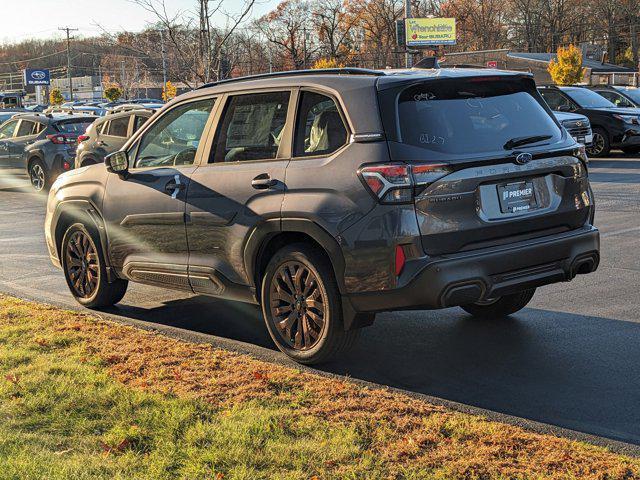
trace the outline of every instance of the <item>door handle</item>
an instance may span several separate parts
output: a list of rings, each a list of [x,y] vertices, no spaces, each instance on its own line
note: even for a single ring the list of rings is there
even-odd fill
[[[251,184],[253,188],[261,190],[262,189],[269,189],[277,184],[277,180],[271,178],[269,174],[265,173],[257,176],[252,180]]]
[[[168,182],[165,186],[166,193],[170,194],[173,199],[177,198],[179,192],[185,189],[185,184],[180,182],[180,175],[176,174],[173,179]]]

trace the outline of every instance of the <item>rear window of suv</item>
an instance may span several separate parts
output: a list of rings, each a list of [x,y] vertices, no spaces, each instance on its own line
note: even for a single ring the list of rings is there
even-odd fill
[[[402,144],[420,148],[433,154],[426,157],[437,158],[438,154],[446,157],[467,154],[481,154],[504,151],[505,144],[513,139],[532,136],[549,136],[543,141],[527,145],[526,149],[562,140],[562,131],[542,105],[535,90],[520,79],[491,79],[484,77],[472,77],[461,79],[431,80],[407,88],[401,92],[398,98],[398,120]]]
[[[93,123],[94,119],[73,119],[71,120],[67,120],[56,123],[55,125],[59,132],[64,134],[79,135],[83,134],[89,126]]]

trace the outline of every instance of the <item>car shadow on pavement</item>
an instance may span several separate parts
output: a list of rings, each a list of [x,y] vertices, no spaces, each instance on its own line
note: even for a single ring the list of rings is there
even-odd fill
[[[319,366],[321,370],[503,413],[631,443],[640,443],[640,323],[538,309],[526,309],[508,318],[489,320],[474,319],[458,308],[439,311],[381,313],[373,326],[363,330],[353,350],[331,363]],[[166,302],[162,307],[146,309],[123,305],[113,309],[112,313],[144,321],[157,323],[248,343],[273,350],[273,345],[265,328],[258,307],[199,296]]]

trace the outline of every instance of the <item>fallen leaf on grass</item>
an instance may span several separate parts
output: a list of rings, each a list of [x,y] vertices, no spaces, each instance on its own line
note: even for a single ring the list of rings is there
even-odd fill
[[[9,374],[5,376],[5,378],[6,380],[14,384],[17,384],[19,380],[19,378],[17,375],[13,374]]]

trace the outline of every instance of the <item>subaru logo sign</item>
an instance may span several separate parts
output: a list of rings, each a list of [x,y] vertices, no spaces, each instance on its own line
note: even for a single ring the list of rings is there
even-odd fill
[[[50,85],[50,71],[47,69],[24,69],[24,82],[26,86],[35,86]]]
[[[520,165],[524,165],[531,161],[533,156],[529,153],[521,153],[516,156],[515,162]]]

